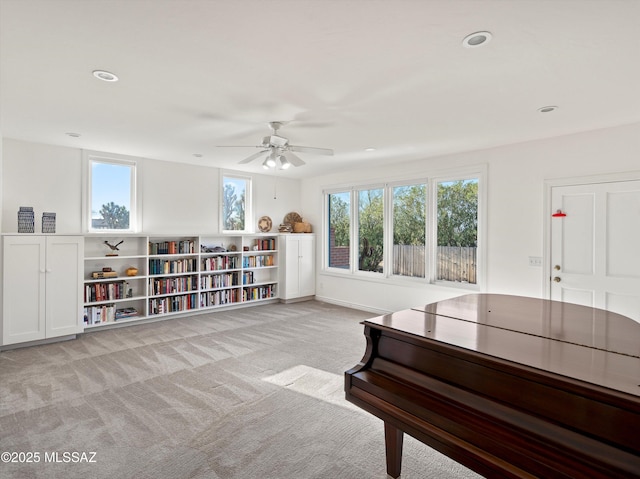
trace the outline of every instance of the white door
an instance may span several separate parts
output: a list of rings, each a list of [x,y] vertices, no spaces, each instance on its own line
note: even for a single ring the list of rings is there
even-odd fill
[[[286,244],[285,249],[286,251],[284,276],[285,280],[285,286],[284,298],[286,299],[299,297],[300,293],[299,258],[299,249],[300,245],[296,238],[292,237],[286,237]]]
[[[308,296],[315,295],[315,244],[314,237],[305,235],[305,236],[299,239],[299,296]]]
[[[13,236],[9,235],[4,237],[3,256],[3,303],[2,310],[3,344],[6,345],[45,338],[45,283],[46,273],[45,242],[43,237],[37,236]]]
[[[82,290],[80,279],[83,274],[83,252],[84,238],[76,236],[48,236],[46,244],[46,338],[76,334],[82,332],[83,326],[82,303],[83,303]]]
[[[551,299],[604,309],[628,316],[640,322],[640,181],[620,181],[595,184],[553,187],[551,193],[551,205],[554,215],[551,220]]]

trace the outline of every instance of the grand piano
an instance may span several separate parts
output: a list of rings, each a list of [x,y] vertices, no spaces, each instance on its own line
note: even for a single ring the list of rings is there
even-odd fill
[[[640,478],[640,324],[624,316],[598,309],[549,300],[494,294],[471,294],[363,321],[366,346],[363,361],[345,373],[345,399],[384,420],[387,474],[397,479],[401,472],[403,434],[408,434],[488,478]]]

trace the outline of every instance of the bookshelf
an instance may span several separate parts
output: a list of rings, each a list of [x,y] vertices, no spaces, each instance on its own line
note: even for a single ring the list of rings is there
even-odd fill
[[[147,316],[146,306],[147,292],[147,236],[120,236],[106,237],[102,235],[92,235],[84,237],[84,301],[83,308],[85,329],[115,322],[121,322],[143,318]],[[114,245],[119,243],[117,252],[112,250],[104,242]],[[134,275],[128,275],[127,271],[134,267],[138,272]]]
[[[133,235],[111,236],[98,234],[85,236],[84,279],[84,308],[85,330],[114,324],[249,304],[278,299],[278,235],[260,234],[245,235],[179,236],[161,236]],[[118,245],[118,251],[112,252],[105,242]],[[132,267],[138,271],[133,277],[126,274]],[[106,256],[115,252],[118,256]]]
[[[148,316],[155,316],[187,312],[198,308],[198,261],[199,237],[150,237],[148,244],[148,264],[149,270],[148,293]]]
[[[252,302],[270,299],[277,296],[278,273],[277,236],[244,236],[243,240],[242,263],[242,302]]]

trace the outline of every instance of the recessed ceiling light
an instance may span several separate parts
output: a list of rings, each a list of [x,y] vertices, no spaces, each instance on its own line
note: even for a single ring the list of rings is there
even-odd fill
[[[556,106],[546,106],[541,108],[540,109],[539,107],[538,112],[543,113],[547,113],[552,112],[557,110],[559,108]]]
[[[492,36],[491,32],[485,31],[480,31],[468,35],[464,38],[462,43],[464,47],[469,48],[473,48],[485,45],[491,40]]]
[[[110,72],[101,70],[94,70],[93,73],[94,77],[107,82],[116,82],[120,79],[114,74]]]
[[[376,148],[370,147],[366,148],[364,148],[366,149],[363,151],[368,152],[376,151]]]
[[[81,134],[72,132],[67,132],[66,135],[70,137],[77,138],[81,136]]]

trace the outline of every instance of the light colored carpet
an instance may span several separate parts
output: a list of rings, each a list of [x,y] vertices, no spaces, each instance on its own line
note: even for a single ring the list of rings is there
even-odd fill
[[[366,348],[361,321],[372,314],[313,301],[293,304],[272,304],[89,333],[72,341],[0,352],[0,451],[40,453],[39,462],[26,464],[0,463],[0,478],[190,478],[225,479],[386,478],[382,421],[345,401],[343,372],[359,362]],[[402,478],[476,478],[481,477],[406,435]],[[63,452],[95,452],[94,463],[66,461]],[[51,462],[53,452],[58,452],[58,462]]]

